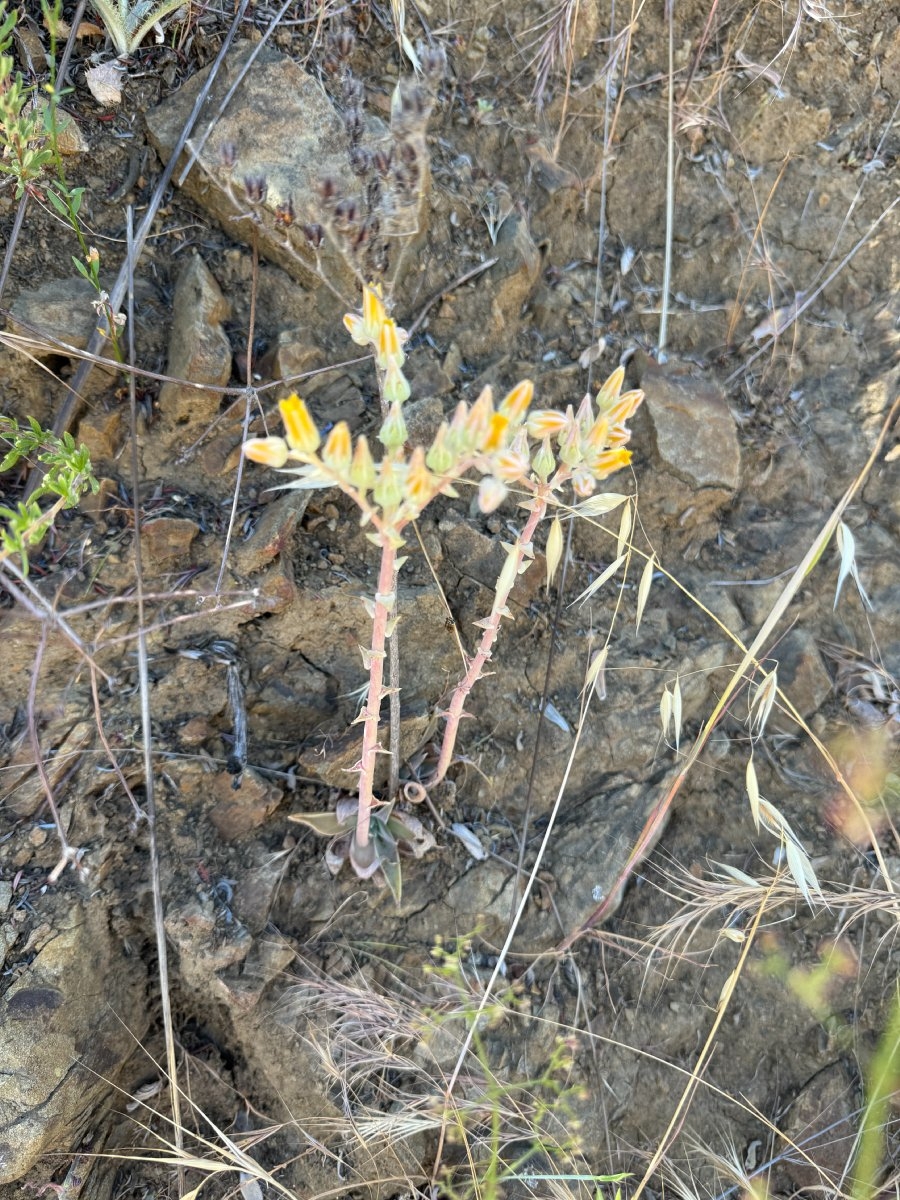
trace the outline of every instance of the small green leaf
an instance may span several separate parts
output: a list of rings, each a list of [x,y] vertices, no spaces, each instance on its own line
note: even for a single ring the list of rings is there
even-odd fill
[[[314,813],[310,812],[290,814],[288,820],[299,823],[304,824],[319,836],[328,837],[336,837],[345,832],[352,827],[353,819],[343,822],[339,821],[334,813]]]

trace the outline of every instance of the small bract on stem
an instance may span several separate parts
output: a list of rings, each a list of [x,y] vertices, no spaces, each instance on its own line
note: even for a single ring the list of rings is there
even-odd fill
[[[534,391],[531,381],[520,381],[497,406],[490,388],[485,388],[473,403],[459,402],[451,420],[443,422],[430,446],[407,447],[408,432],[402,409],[411,392],[403,371],[407,335],[387,314],[378,287],[364,287],[362,314],[348,314],[343,321],[354,342],[374,350],[382,403],[381,458],[376,461],[364,436],[353,442],[347,422],[335,424],[324,443],[306,404],[295,394],[279,403],[286,436],[249,439],[243,446],[247,457],[295,476],[288,488],[339,488],[357,504],[368,537],[381,554],[376,592],[363,600],[372,625],[370,645],[361,651],[370,682],[364,714],[356,811],[342,803],[336,814],[298,814],[294,817],[333,839],[326,860],[336,870],[347,856],[358,875],[366,878],[381,869],[396,896],[400,885],[398,843],[420,855],[434,842],[416,819],[394,811],[392,795],[383,803],[374,795],[381,703],[385,695],[384,670],[387,644],[397,622],[397,574],[403,565],[404,530],[440,494],[456,496],[454,485],[473,471],[479,476],[478,501],[482,513],[494,511],[514,489],[523,493],[528,516],[520,535],[508,546],[490,614],[480,622],[481,642],[451,696],[438,762],[425,786],[441,782],[451,764],[466,700],[491,657],[503,617],[513,617],[507,604],[516,581],[534,560],[533,534],[564,486],[571,484],[577,497],[590,497],[599,482],[629,463],[627,422],[644,397],[640,391],[621,392],[625,374],[620,367],[602,386],[595,400],[587,395],[576,409],[529,411]]]

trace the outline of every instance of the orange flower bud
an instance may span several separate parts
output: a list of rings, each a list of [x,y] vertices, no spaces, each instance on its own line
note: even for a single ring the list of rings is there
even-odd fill
[[[268,466],[278,468],[284,467],[288,459],[288,446],[283,438],[273,436],[260,438],[249,439],[243,443],[243,451],[245,456],[252,461]]]
[[[589,470],[596,480],[601,481],[613,473],[626,466],[631,462],[631,452],[623,448],[607,450],[585,458],[584,466]]]
[[[499,411],[508,418],[511,423],[518,424],[524,417],[532,401],[534,392],[534,383],[530,380],[521,380],[506,396],[499,407]]]
[[[429,502],[435,494],[435,481],[426,465],[425,453],[423,447],[417,446],[410,457],[405,490],[407,500],[420,512]]]
[[[567,415],[557,410],[539,410],[534,412],[528,417],[527,426],[529,436],[537,441],[561,435],[566,429],[569,422]]]
[[[322,459],[325,464],[340,475],[344,475],[350,466],[352,457],[352,441],[349,427],[345,421],[340,421],[333,427],[328,436],[321,454]]]
[[[530,464],[528,454],[511,448],[492,455],[490,462],[494,475],[500,480],[506,483],[513,483],[521,479],[529,473]]]
[[[398,368],[402,367],[405,360],[405,355],[402,349],[402,344],[396,324],[391,318],[385,318],[380,327],[376,344],[377,350],[376,359],[378,366],[382,369],[387,369],[393,364]]]
[[[619,366],[601,386],[597,395],[597,404],[600,411],[604,412],[617,400],[623,384],[625,375],[624,368]]]
[[[293,393],[289,398],[280,402],[279,407],[286,434],[286,439],[290,449],[305,456],[313,456],[320,445],[320,435],[305,403],[300,397]]]

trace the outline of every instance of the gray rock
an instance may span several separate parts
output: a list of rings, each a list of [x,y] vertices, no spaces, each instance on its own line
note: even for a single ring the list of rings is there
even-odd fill
[[[661,465],[693,488],[716,488],[734,492],[740,483],[741,457],[735,422],[718,384],[711,378],[688,374],[677,363],[661,366],[645,360],[640,383],[645,393],[644,409],[651,423],[656,452]]]
[[[0,1060],[5,1065],[0,1075],[0,1184],[27,1177],[37,1160],[48,1153],[66,1154],[90,1128],[92,1114],[118,1082],[122,1067],[138,1047],[150,1024],[145,1000],[146,974],[138,957],[130,958],[126,970],[123,947],[109,929],[108,916],[99,900],[85,908],[75,899],[70,899],[68,913],[60,912],[36,957],[0,1000]]]
[[[185,182],[185,191],[232,235],[248,242],[257,239],[260,252],[310,289],[319,286],[320,272],[350,295],[357,294],[358,252],[351,249],[350,240],[324,241],[316,253],[303,231],[304,224],[328,224],[319,184],[326,178],[332,182],[335,198],[361,201],[361,182],[350,169],[345,125],[320,83],[288,57],[267,46],[258,55],[221,116]],[[368,150],[391,149],[395,143],[414,146],[415,187],[399,188],[392,173],[385,182],[377,217],[393,258],[388,270],[396,277],[403,253],[425,233],[431,170],[423,130],[394,127],[389,131],[381,121],[363,117],[362,145]],[[210,71],[196,73],[177,93],[146,115],[150,139],[164,160],[169,158],[196,98]],[[208,113],[216,112],[254,47],[242,42],[217,76],[206,105]],[[415,270],[414,254],[406,259]],[[255,186],[256,200],[248,198]]]
[[[214,277],[199,256],[190,259],[178,279],[174,296],[172,328],[167,373],[177,379],[220,387],[227,385],[231,374],[232,357],[230,344],[222,325],[230,313],[230,307]],[[219,411],[221,396],[174,383],[165,383],[160,390],[159,410],[167,420],[181,427],[180,437],[190,437],[213,419]]]

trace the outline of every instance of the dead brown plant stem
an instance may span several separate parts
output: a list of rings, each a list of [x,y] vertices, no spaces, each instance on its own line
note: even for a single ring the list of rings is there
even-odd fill
[[[149,679],[142,568],[140,480],[138,453],[138,431],[135,377],[133,373],[129,377],[130,460],[134,530],[133,536],[136,599],[138,624],[137,649],[146,809],[149,832],[149,849],[157,961],[175,1143],[178,1154],[183,1153],[184,1135],[181,1117],[173,1018],[171,1004],[168,961],[159,855],[157,815],[154,780],[152,720],[149,693]],[[134,270],[128,273],[127,305],[128,362],[135,362],[134,328]],[[126,210],[127,266],[136,263],[133,240],[133,208],[129,205]],[[184,1194],[184,1167],[178,1166],[179,1196]]]
[[[866,231],[851,248],[835,268],[796,308],[792,307],[778,333],[767,340],[752,354],[729,376],[725,380],[723,386],[728,387],[741,377],[748,368],[764,354],[774,347],[779,339],[819,297],[830,284],[836,279],[849,263],[870,239],[875,231],[900,202],[899,196],[875,219]]]
[[[637,1187],[629,1200],[638,1200],[646,1189],[651,1177],[674,1141],[689,1104],[699,1084],[712,1052],[718,1032],[729,1008],[729,1003],[738,980],[742,974],[755,940],[763,916],[766,910],[771,887],[758,905],[751,928],[747,933],[737,965],[727,981],[716,1015],[689,1079],[680,1097],[669,1123],[652,1156]]]
[[[30,581],[11,560],[6,560],[0,569],[0,585],[9,595],[18,604],[36,620],[59,630],[70,642],[78,654],[94,669],[98,669],[108,683],[113,683],[113,678],[99,668],[81,639],[68,623],[37,590]],[[14,583],[6,576],[11,573],[19,583]]]
[[[114,772],[124,792],[128,797],[134,811],[136,823],[146,818],[132,791],[106,736],[103,723],[96,667],[91,662],[90,667],[91,687],[95,719],[98,735]]]
[[[255,324],[259,268],[258,236],[254,226],[252,239],[251,280],[246,353],[248,387],[245,394],[245,408],[242,429],[242,442],[248,438],[254,390],[248,382],[252,380],[253,354],[253,341],[255,333]],[[241,453],[238,462],[231,507],[214,594],[218,599],[220,595],[235,525],[240,498],[240,490],[244,471],[245,459]]]
[[[668,72],[667,95],[667,117],[665,227],[664,263],[660,305],[660,321],[658,341],[658,360],[662,363],[666,361],[665,349],[667,341],[669,302],[671,283],[674,230],[675,149],[674,108],[674,0],[664,0],[667,24]]]
[[[770,188],[761,212],[759,213],[753,235],[748,249],[735,292],[734,302],[725,337],[725,344],[730,346],[741,312],[741,303],[744,281],[757,239],[763,239],[764,223],[770,206],[773,200],[790,161],[790,157],[786,156],[783,160],[777,176]],[[770,282],[770,298],[773,311],[776,304]],[[763,253],[767,253],[764,247]]]

